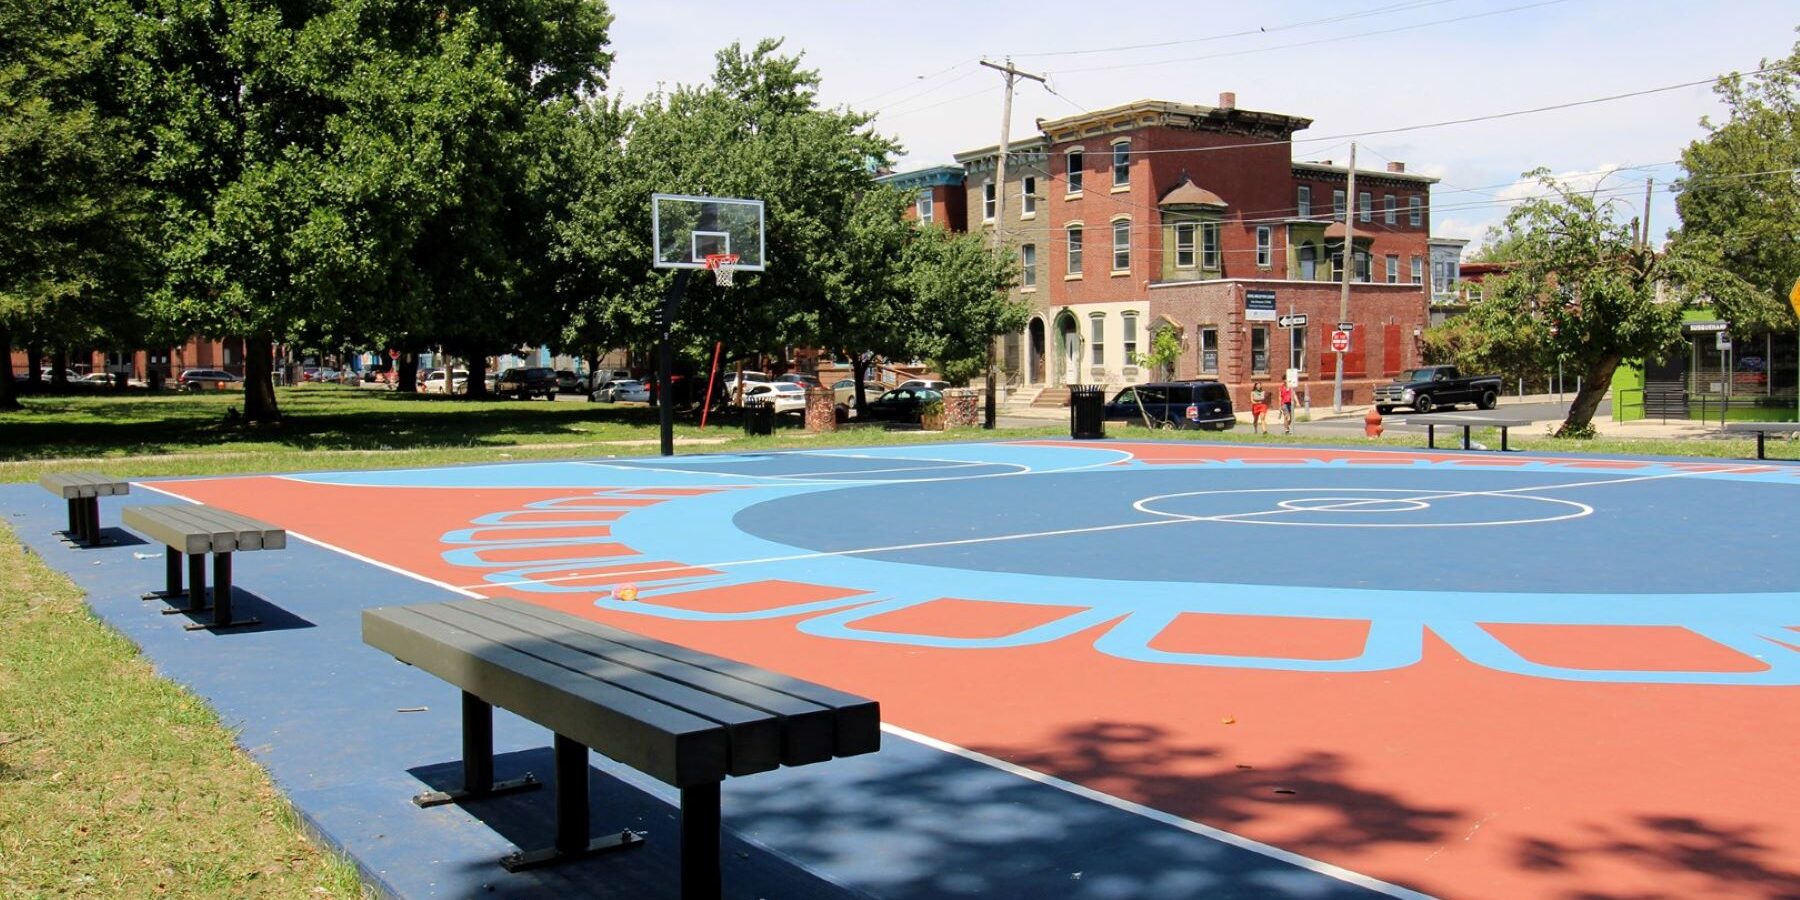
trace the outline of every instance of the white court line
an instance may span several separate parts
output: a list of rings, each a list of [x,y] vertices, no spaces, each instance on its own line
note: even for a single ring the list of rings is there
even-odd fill
[[[1406,900],[1434,900],[1430,895],[1361,874],[1339,866],[1308,857],[1106,793],[884,722],[881,726],[883,731],[942,752],[946,752],[1018,777],[1169,826],[1173,827],[1315,873],[1381,894]]]

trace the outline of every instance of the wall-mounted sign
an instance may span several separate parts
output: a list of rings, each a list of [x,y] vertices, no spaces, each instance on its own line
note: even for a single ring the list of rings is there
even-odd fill
[[[1274,321],[1278,320],[1276,301],[1276,292],[1272,290],[1245,290],[1245,320],[1250,321]]]

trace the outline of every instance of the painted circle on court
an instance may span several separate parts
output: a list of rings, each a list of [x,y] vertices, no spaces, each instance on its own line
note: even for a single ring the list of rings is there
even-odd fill
[[[1516,492],[1394,488],[1333,488],[1325,492],[1315,488],[1272,488],[1226,489],[1171,493],[1144,498],[1133,503],[1133,509],[1148,514],[1192,521],[1240,525],[1328,528],[1458,528],[1518,526],[1554,522],[1592,515],[1594,507],[1577,501]]]

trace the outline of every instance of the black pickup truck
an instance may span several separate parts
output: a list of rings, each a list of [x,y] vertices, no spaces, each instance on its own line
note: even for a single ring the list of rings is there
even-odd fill
[[[1484,410],[1495,408],[1501,386],[1500,376],[1462,377],[1454,365],[1422,367],[1401,372],[1392,383],[1377,387],[1374,392],[1375,407],[1379,413],[1386,414],[1398,407],[1409,407],[1421,414],[1440,408],[1452,408],[1459,403],[1471,403]]]

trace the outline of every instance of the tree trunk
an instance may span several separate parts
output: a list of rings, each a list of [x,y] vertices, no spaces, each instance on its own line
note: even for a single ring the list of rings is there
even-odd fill
[[[28,347],[26,351],[27,359],[27,388],[29,393],[41,393],[43,386],[42,371],[44,366],[43,353],[41,349],[36,347]]]
[[[486,398],[488,394],[486,384],[487,365],[485,356],[476,355],[471,358],[467,367],[468,375],[466,387],[466,395],[472,399],[481,399]]]
[[[253,335],[245,340],[244,414],[247,421],[258,423],[273,423],[281,421],[272,379],[273,372],[272,339],[266,335]]]
[[[1586,370],[1579,391],[1573,399],[1566,419],[1555,435],[1560,437],[1585,436],[1591,428],[1591,421],[1601,401],[1609,390],[1611,381],[1623,358],[1618,355],[1608,355],[1602,357]]]
[[[851,362],[853,370],[854,390],[853,405],[860,420],[866,412],[865,385],[870,362],[859,353],[851,354]]]
[[[0,382],[0,411],[13,411],[21,408],[17,398],[17,384],[9,363],[8,368]],[[12,349],[12,332],[4,319],[0,319],[0,352],[6,352],[10,356]]]
[[[134,369],[134,363],[132,351],[122,349],[119,353],[120,362],[116,367],[109,364],[109,369],[119,369],[113,373],[112,387],[115,393],[122,395],[127,391]]]
[[[397,364],[398,368],[396,386],[397,392],[416,394],[418,390],[418,354],[413,351],[402,351]]]
[[[68,374],[69,353],[67,348],[58,347],[52,354],[51,386],[59,393],[66,393],[69,389]]]

